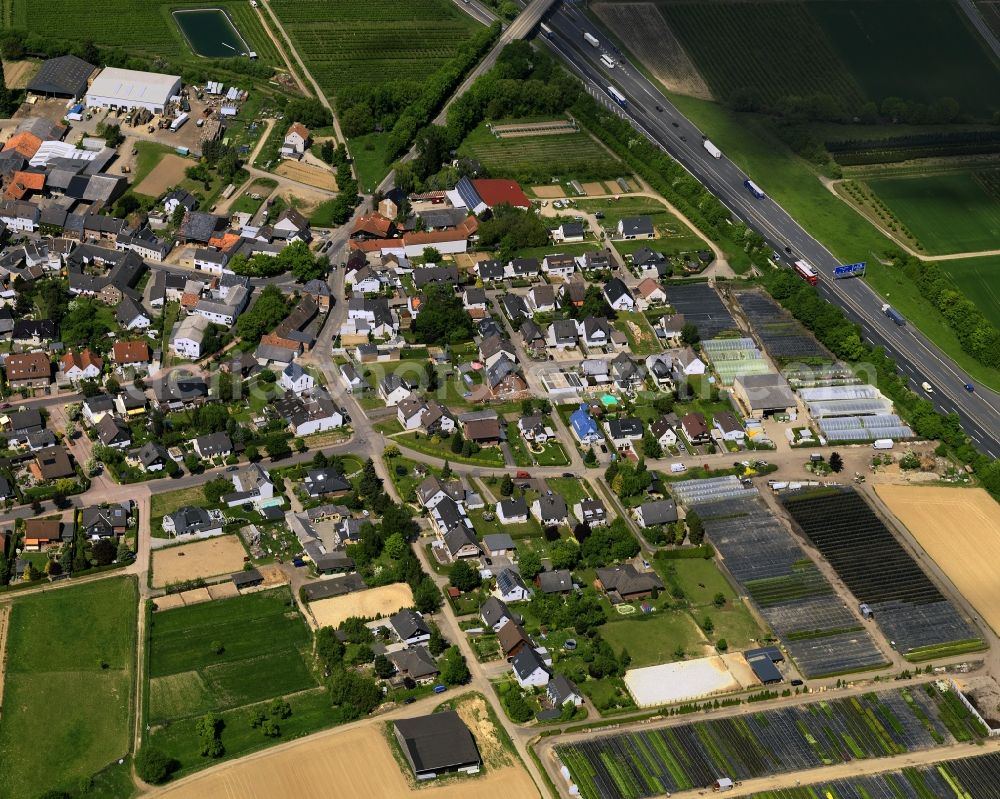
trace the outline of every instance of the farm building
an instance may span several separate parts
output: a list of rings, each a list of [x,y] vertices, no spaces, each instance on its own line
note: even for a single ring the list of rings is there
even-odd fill
[[[180,91],[182,79],[178,76],[108,67],[97,76],[87,91],[86,98],[87,107],[109,107],[119,109],[144,108],[153,113],[162,113],[167,102]]]
[[[393,725],[394,734],[417,779],[432,779],[440,774],[452,772],[476,773],[480,770],[481,760],[474,738],[455,711],[445,711],[415,718],[398,720]]]
[[[46,60],[27,86],[27,91],[31,94],[50,97],[78,99],[86,93],[90,77],[98,68],[72,54]]]
[[[784,657],[777,647],[770,646],[757,649],[747,650],[742,654],[756,676],[763,685],[778,684],[784,679],[775,664],[784,661]]]
[[[764,374],[741,375],[735,378],[733,385],[733,395],[746,415],[757,419],[776,414],[790,414],[796,410],[796,399],[784,378],[779,374],[768,373]]]

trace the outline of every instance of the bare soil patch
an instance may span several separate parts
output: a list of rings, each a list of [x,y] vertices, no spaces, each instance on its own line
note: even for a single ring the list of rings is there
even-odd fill
[[[1000,507],[984,489],[933,486],[878,485],[875,489],[878,496],[901,522],[994,631],[1000,630],[1000,584],[996,577],[996,564],[1000,558]]]
[[[589,196],[600,196],[606,194],[607,191],[603,183],[599,182],[590,182],[582,184],[585,193]]]
[[[151,197],[158,197],[172,187],[184,180],[186,167],[193,165],[190,160],[178,155],[168,153],[164,155],[156,166],[149,173],[135,189],[136,193]]]
[[[226,582],[220,584],[206,587],[211,600],[215,600],[231,598],[239,595],[239,589],[231,582]]]
[[[549,186],[537,186],[531,187],[532,192],[539,198],[544,199],[558,199],[566,196],[562,187],[558,185],[553,185]]]
[[[564,119],[541,122],[504,125],[495,125],[491,128],[495,134],[501,138],[514,138],[526,136],[553,135],[572,133],[577,132],[577,127],[572,121]]]
[[[623,41],[627,41],[632,52],[669,91],[709,100],[713,99],[708,86],[655,4],[651,3],[616,3],[595,3],[593,10],[602,21]]]
[[[234,572],[242,569],[246,552],[238,537],[234,535],[225,535],[189,544],[157,550],[153,554],[153,587],[162,587],[172,583],[211,577]]]
[[[346,797],[378,797],[382,799],[402,799],[416,795],[401,772],[376,721],[372,723],[333,734],[311,737],[277,751],[267,752],[227,764],[209,773],[156,793],[166,799],[202,799],[206,797],[239,797],[243,799],[280,799],[284,797],[299,799],[326,799],[331,796],[331,786],[336,786],[334,795]],[[524,768],[512,765],[486,772],[474,778],[455,779],[441,785],[427,784],[415,793],[424,799],[494,799],[499,795],[528,799],[538,796],[538,792]],[[474,728],[478,745],[483,746]]]
[[[500,740],[495,726],[489,715],[484,698],[478,694],[456,703],[455,710],[473,734],[485,766],[489,769],[495,769],[515,765],[515,760]]]
[[[7,61],[3,63],[3,68],[5,83],[8,88],[15,89],[21,89],[26,87],[28,83],[41,67],[41,63],[36,61],[25,60],[23,61]]]
[[[374,617],[387,616],[413,604],[412,590],[406,583],[396,583],[342,596],[319,600],[308,605],[310,610],[318,625],[338,627],[345,619],[353,616],[364,617]]]
[[[337,191],[335,176],[328,170],[300,162],[285,160],[273,171],[277,174],[310,186],[331,191]]]

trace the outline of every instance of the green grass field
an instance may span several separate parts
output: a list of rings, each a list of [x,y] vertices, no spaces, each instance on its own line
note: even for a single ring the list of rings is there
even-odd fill
[[[902,222],[931,255],[1000,249],[1000,170],[954,172],[924,176],[878,178],[865,181],[870,188]]]
[[[601,498],[594,491],[589,482],[575,477],[571,478],[561,477],[557,478],[549,477],[545,481],[551,490],[564,498],[571,514],[574,505],[586,498]]]
[[[675,651],[680,645],[688,656],[701,655],[702,635],[688,614],[680,611],[657,611],[652,617],[611,620],[600,628],[600,634],[618,654],[625,648],[631,656],[633,668],[675,661]]]
[[[478,25],[446,0],[413,0],[403,3],[386,0],[274,0],[271,5],[306,63],[308,69],[328,95],[333,96],[339,89],[356,84],[380,84],[398,80],[419,81],[429,76],[455,54],[458,47]]]
[[[36,594],[14,601],[10,617],[0,738],[3,766],[0,770],[0,797],[15,799],[38,796],[50,789],[76,790],[80,780],[91,776],[130,752],[131,706],[134,678],[136,619],[138,599],[135,581],[129,578],[111,578],[80,586]]]
[[[1000,256],[942,261],[938,265],[947,272],[955,283],[979,308],[994,324],[1000,327]]]
[[[39,3],[28,0],[6,0],[3,18],[5,26],[39,33],[73,42],[90,40],[99,45],[115,47],[148,55],[157,54],[194,61],[200,59],[192,52],[170,12],[179,8],[206,6],[202,0],[53,0]],[[248,45],[256,51],[260,60],[276,65],[283,64],[272,41],[262,27],[256,13],[248,3],[231,0],[212,2],[211,7],[225,9]]]
[[[458,153],[480,161],[493,176],[523,177],[529,181],[548,181],[554,177],[585,181],[615,178],[622,175],[624,168],[620,161],[586,133],[574,133],[497,139],[483,124],[476,128],[459,147]]]

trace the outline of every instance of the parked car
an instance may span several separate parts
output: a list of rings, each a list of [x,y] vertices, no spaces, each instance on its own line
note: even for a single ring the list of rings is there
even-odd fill
[[[529,472],[525,471],[516,471],[516,478],[521,479],[530,479],[531,476]]]
[[[437,694],[443,693],[447,690],[446,686],[442,684],[438,684],[433,687],[433,692]]]

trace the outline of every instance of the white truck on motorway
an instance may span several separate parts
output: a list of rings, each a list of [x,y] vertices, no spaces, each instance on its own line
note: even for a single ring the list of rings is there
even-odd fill
[[[613,69],[615,66],[615,61],[610,55],[606,54],[602,54],[601,59],[602,64],[609,69]]]
[[[932,393],[933,389],[932,385],[926,381],[922,381],[921,388],[927,393]]]
[[[709,154],[714,158],[719,159],[722,154],[720,149],[709,140],[705,138],[704,143],[704,147]]]
[[[873,449],[882,450],[892,449],[894,443],[892,439],[875,439],[872,445]]]
[[[594,36],[588,32],[585,32],[583,35],[584,40],[595,48],[600,46],[599,40]]]

